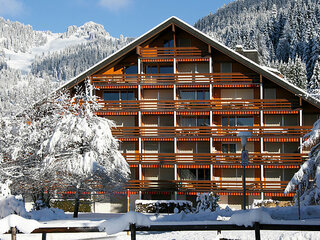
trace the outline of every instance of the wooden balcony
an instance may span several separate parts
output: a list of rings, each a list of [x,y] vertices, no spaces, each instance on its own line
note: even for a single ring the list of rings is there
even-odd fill
[[[123,155],[129,164],[157,164],[171,165],[175,164],[186,165],[207,165],[211,164],[220,165],[241,165],[241,153],[123,153]],[[260,153],[249,153],[249,165],[259,166],[262,165],[300,165],[307,159],[307,154],[293,153]]]
[[[221,181],[193,180],[170,180],[172,181],[164,180],[130,180],[126,188],[131,190],[148,191],[168,191],[191,192],[206,192],[210,191],[227,192],[237,192],[241,193],[243,190],[242,185],[242,181],[227,181],[219,180]],[[246,180],[246,186],[247,192],[277,192],[283,192],[289,181],[250,181]]]
[[[222,126],[205,126],[185,127],[181,126],[177,127],[160,127],[156,126],[152,127],[142,126],[144,127],[117,127],[112,130],[114,136],[121,137],[236,137],[241,132],[250,132],[253,138],[254,137],[303,137],[306,133],[311,132],[312,126],[265,126],[230,126],[226,127]]]
[[[254,99],[232,100],[224,100],[218,99],[216,100],[145,100],[115,101],[100,101],[99,103],[101,107],[100,111],[121,111],[125,110],[132,111],[144,110],[149,111],[171,111],[175,110],[179,111],[216,110],[283,110],[294,109],[297,104],[296,102],[291,102],[286,99]]]
[[[92,84],[98,87],[123,84],[183,84],[198,84],[211,83],[215,85],[246,84],[259,84],[259,75],[250,73],[207,73],[196,74],[188,73],[180,73],[178,74],[121,74],[95,75],[91,77]]]
[[[143,58],[160,58],[187,57],[203,57],[207,55],[208,55],[208,50],[204,49],[200,49],[195,47],[174,47],[176,48],[170,47],[156,47],[152,48],[140,48],[140,56]]]

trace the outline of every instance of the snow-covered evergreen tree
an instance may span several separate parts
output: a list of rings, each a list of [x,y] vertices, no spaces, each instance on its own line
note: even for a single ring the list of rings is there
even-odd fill
[[[320,20],[319,16],[320,8],[319,0],[267,0],[263,1],[257,0],[239,0],[231,2],[227,5],[221,8],[214,14],[210,14],[196,22],[195,27],[220,41],[229,47],[233,48],[240,43],[245,49],[256,48],[260,54],[260,62],[269,66],[273,61],[278,61],[285,65],[290,61],[294,60],[299,56],[306,65],[307,77],[303,79],[311,80],[315,63],[320,53]],[[306,83],[297,85],[308,85]]]
[[[288,184],[285,190],[286,193],[294,192],[298,187],[300,190],[300,203],[303,205],[307,205],[320,204],[320,119],[315,122],[315,123],[311,132],[305,136],[309,138],[303,143],[303,147],[306,148],[311,149],[307,161],[302,164],[299,170],[295,173],[293,177]],[[298,196],[295,197],[297,204]]]
[[[320,56],[319,56],[315,64],[313,71],[313,73],[308,85],[308,92],[314,94],[319,95],[320,91],[319,92],[320,84]]]
[[[80,191],[90,191],[90,189],[96,189],[99,185],[102,190],[111,190],[121,186],[122,183],[126,181],[130,171],[126,161],[118,150],[118,142],[112,135],[111,128],[114,124],[109,120],[95,115],[94,112],[99,107],[95,97],[93,97],[88,94],[72,97],[65,107],[69,110],[63,112],[58,122],[52,122],[53,131],[41,145],[41,150],[37,153],[45,158],[43,160],[45,173],[54,175],[55,180],[66,186],[72,186],[76,191],[76,202],[75,206],[74,217],[77,217],[79,204]],[[61,100],[61,103],[66,102]]]
[[[290,59],[287,63],[280,62],[278,68],[283,75],[284,75],[286,80],[298,87],[303,88],[301,89],[306,89],[307,80],[306,73],[306,67],[304,63],[301,59],[301,58],[297,56],[295,60]]]

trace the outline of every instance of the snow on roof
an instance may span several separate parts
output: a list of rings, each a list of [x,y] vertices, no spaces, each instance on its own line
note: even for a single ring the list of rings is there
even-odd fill
[[[278,69],[265,66],[260,66],[263,68],[268,71],[279,74],[281,74],[281,73]]]

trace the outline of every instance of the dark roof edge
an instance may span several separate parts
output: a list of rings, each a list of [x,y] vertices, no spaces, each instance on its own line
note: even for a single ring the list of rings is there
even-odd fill
[[[172,16],[150,30],[130,43],[111,55],[104,59],[99,62],[87,70],[81,73],[54,91],[54,92],[63,90],[69,88],[82,81],[105,66],[107,64],[131,51],[138,45],[142,43],[149,38],[166,28],[173,23],[215,48],[237,61],[238,61],[251,69],[284,88],[318,108],[320,108],[320,100],[312,96],[305,91],[296,86],[268,70],[265,69],[260,65],[240,54],[230,48],[226,46],[185,22],[178,18],[174,16]]]

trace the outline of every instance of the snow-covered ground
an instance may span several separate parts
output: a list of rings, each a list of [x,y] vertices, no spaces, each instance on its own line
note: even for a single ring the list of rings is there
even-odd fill
[[[211,224],[215,222],[219,224],[224,223],[233,223],[239,225],[244,225],[249,224],[253,221],[268,222],[297,223],[299,220],[277,220],[270,218],[280,217],[287,213],[287,219],[293,218],[296,212],[296,208],[275,208],[273,209],[258,209],[246,211],[241,211],[233,212],[233,217],[217,217],[221,221],[214,220],[208,221],[210,214],[206,213],[200,214],[204,221],[199,220],[199,216],[189,214],[185,215],[181,214],[153,216],[155,215],[147,215],[150,219],[153,225],[158,224],[192,224],[207,223]],[[223,231],[219,233],[216,231],[176,231],[174,232],[137,232],[137,240],[144,240],[154,239],[161,240],[182,240],[189,239],[193,240],[212,239],[233,239],[250,240],[255,238],[255,231]],[[72,227],[81,226],[98,226],[106,220],[114,225],[112,228],[116,229],[128,219],[136,218],[136,222],[142,222],[133,214],[124,216],[123,214],[81,214],[78,220],[71,219],[71,214],[67,214],[67,218],[63,220],[41,221],[40,224],[49,227],[64,227],[68,226]],[[125,232],[120,232],[115,234],[109,235],[104,231],[99,233],[69,233],[47,234],[47,240],[59,240],[104,239],[130,239],[130,235]],[[261,231],[261,239],[266,240],[295,240],[293,239],[303,240],[308,239],[313,240],[320,239],[320,226],[319,232],[297,231]],[[18,240],[41,240],[41,234],[18,234]],[[310,212],[314,212],[313,217],[317,215],[319,207],[313,207],[304,213],[306,218],[311,217]],[[303,222],[306,224],[320,224],[320,218],[304,219]],[[11,239],[10,234],[1,234],[0,239],[5,240]],[[230,215],[230,210],[225,213],[222,209],[218,215]]]

